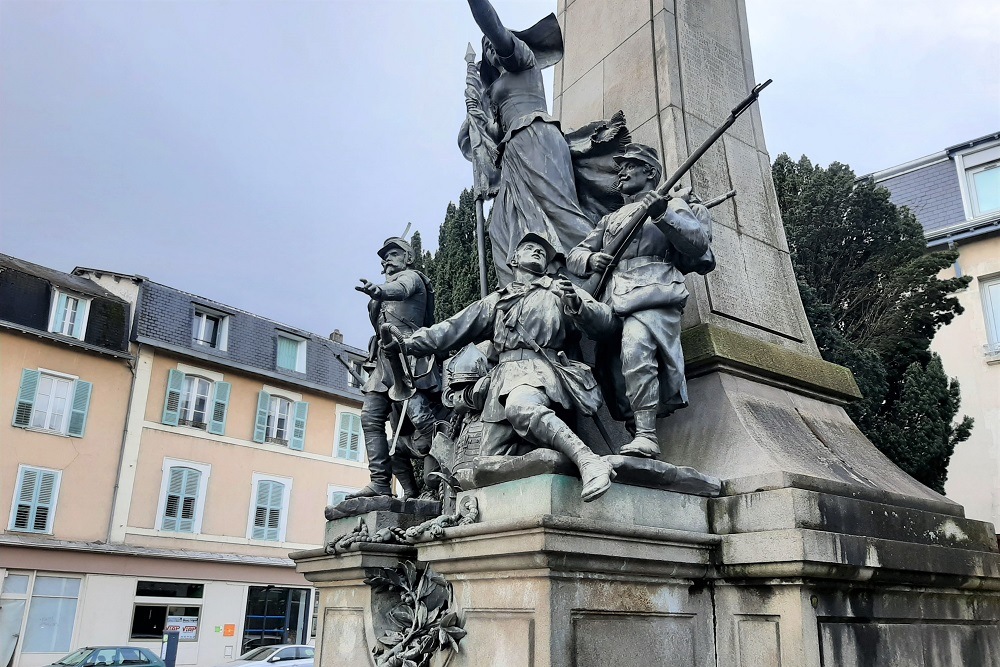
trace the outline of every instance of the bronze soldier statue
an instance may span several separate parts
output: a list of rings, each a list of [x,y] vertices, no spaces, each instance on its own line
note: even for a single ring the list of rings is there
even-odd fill
[[[714,269],[715,261],[710,249],[711,221],[707,209],[699,203],[688,203],[683,196],[662,197],[654,191],[663,172],[655,148],[634,143],[627,146],[624,155],[619,158],[619,188],[628,201],[621,209],[603,217],[593,231],[567,256],[567,268],[580,277],[605,271],[614,258],[603,250],[613,245],[632,214],[641,206],[648,206],[649,215],[614,267],[603,299],[622,320],[622,336],[598,345],[598,372],[610,413],[634,430],[634,439],[620,449],[621,454],[656,458],[660,453],[656,428],[657,420],[688,404],[681,339],[681,317],[688,295],[683,274],[693,271],[704,274]]]
[[[377,285],[363,279],[356,289],[370,296],[369,313],[376,335],[371,339],[369,361],[370,375],[362,389],[364,396],[361,418],[370,471],[371,483],[347,498],[391,495],[391,481],[394,473],[400,483],[405,498],[415,497],[420,493],[414,477],[410,457],[426,457],[430,450],[436,418],[434,395],[440,391],[440,374],[433,356],[400,359],[398,353],[388,352],[379,340],[388,331],[404,336],[433,322],[433,290],[427,277],[413,268],[414,254],[411,245],[404,238],[393,237],[386,240],[378,252],[386,279],[385,284]],[[413,436],[405,440],[409,451],[398,450],[391,456],[385,427],[395,406],[399,414],[396,430],[405,428],[403,420],[410,420]],[[407,384],[412,394],[404,403],[392,399],[389,392],[395,385],[397,389]]]
[[[562,452],[578,467],[583,481],[582,499],[590,502],[607,491],[615,474],[611,465],[588,448],[557,414],[556,410],[594,415],[601,404],[600,392],[589,366],[569,360],[564,352],[581,330],[594,338],[609,335],[616,329],[612,310],[566,280],[545,274],[547,265],[560,257],[553,240],[529,231],[516,246],[507,263],[513,271],[513,282],[444,321],[418,330],[403,341],[403,348],[410,354],[424,355],[456,349],[470,342],[490,340],[499,356],[488,382],[477,382],[471,391],[484,392],[481,455],[523,455],[523,447],[546,447]],[[469,402],[478,403],[477,397],[469,397]]]

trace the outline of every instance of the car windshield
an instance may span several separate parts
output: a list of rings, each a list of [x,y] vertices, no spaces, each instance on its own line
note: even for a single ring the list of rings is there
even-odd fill
[[[82,648],[71,653],[53,664],[62,665],[78,665],[84,661],[85,659],[93,650],[92,648]]]
[[[276,649],[272,646],[266,646],[254,649],[240,656],[239,660],[264,660],[272,654]]]

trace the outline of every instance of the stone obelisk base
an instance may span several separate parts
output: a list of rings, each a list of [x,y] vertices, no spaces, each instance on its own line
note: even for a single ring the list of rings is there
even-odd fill
[[[371,591],[363,581],[366,567],[390,567],[407,558],[430,567],[453,585],[454,602],[467,632],[456,655],[437,654],[431,664],[478,667],[587,667],[669,665],[680,667],[818,667],[1000,665],[1000,558],[991,525],[952,515],[794,488],[736,494],[713,499],[617,484],[600,500],[586,505],[579,500],[580,481],[561,475],[543,475],[467,492],[479,499],[479,523],[446,529],[444,537],[411,547],[371,544],[334,557],[318,551],[293,554],[299,570],[321,590],[318,666],[326,667],[370,665],[375,636]]]

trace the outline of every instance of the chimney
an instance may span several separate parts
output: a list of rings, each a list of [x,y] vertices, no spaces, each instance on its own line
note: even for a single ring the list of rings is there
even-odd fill
[[[338,329],[335,329],[330,335],[329,337],[331,341],[342,344],[344,340],[342,332]]]

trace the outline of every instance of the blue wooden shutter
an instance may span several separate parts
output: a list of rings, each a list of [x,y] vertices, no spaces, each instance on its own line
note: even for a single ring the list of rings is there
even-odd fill
[[[52,331],[57,332],[62,332],[63,327],[66,314],[67,295],[63,293],[59,293],[55,307],[55,313],[52,322],[53,322]]]
[[[16,495],[17,501],[13,529],[42,533],[51,532],[51,520],[55,497],[56,473],[49,471],[38,470],[30,468],[22,468]]]
[[[75,384],[75,388],[68,430],[68,435],[74,437],[83,437],[85,430],[92,390],[92,383],[84,381],[77,380]]]
[[[341,418],[340,431],[338,435],[337,457],[356,461],[360,460],[361,424],[359,416],[355,414],[345,413]]]
[[[259,392],[254,430],[253,441],[259,443],[264,443],[266,438],[267,428],[267,419],[271,395],[265,391]]]
[[[256,501],[252,539],[279,541],[282,506],[284,491],[284,484],[271,480],[259,480],[257,486]]]
[[[213,434],[224,435],[228,411],[228,403],[230,398],[231,388],[231,383],[223,382],[216,382],[215,385],[211,412],[209,416],[209,421],[208,432]]]
[[[201,472],[194,469],[183,467],[171,467],[169,471],[167,494],[161,528],[166,531],[187,532],[194,532],[194,527]]]
[[[277,338],[276,357],[276,367],[288,370],[297,370],[297,364],[299,341],[292,340],[279,335]]]
[[[181,394],[183,389],[185,373],[172,368],[169,372],[167,389],[161,423],[168,425],[177,426],[179,421]]]
[[[308,402],[296,402],[294,405],[294,416],[292,434],[289,444],[289,449],[303,450],[308,410]]]
[[[77,308],[73,328],[69,335],[80,340],[83,340],[85,336],[84,326],[85,322],[85,316],[89,303],[83,299],[77,298]]]
[[[23,369],[21,379],[13,420],[13,426],[25,427],[29,426],[37,389],[40,374],[37,370],[27,369]]]

